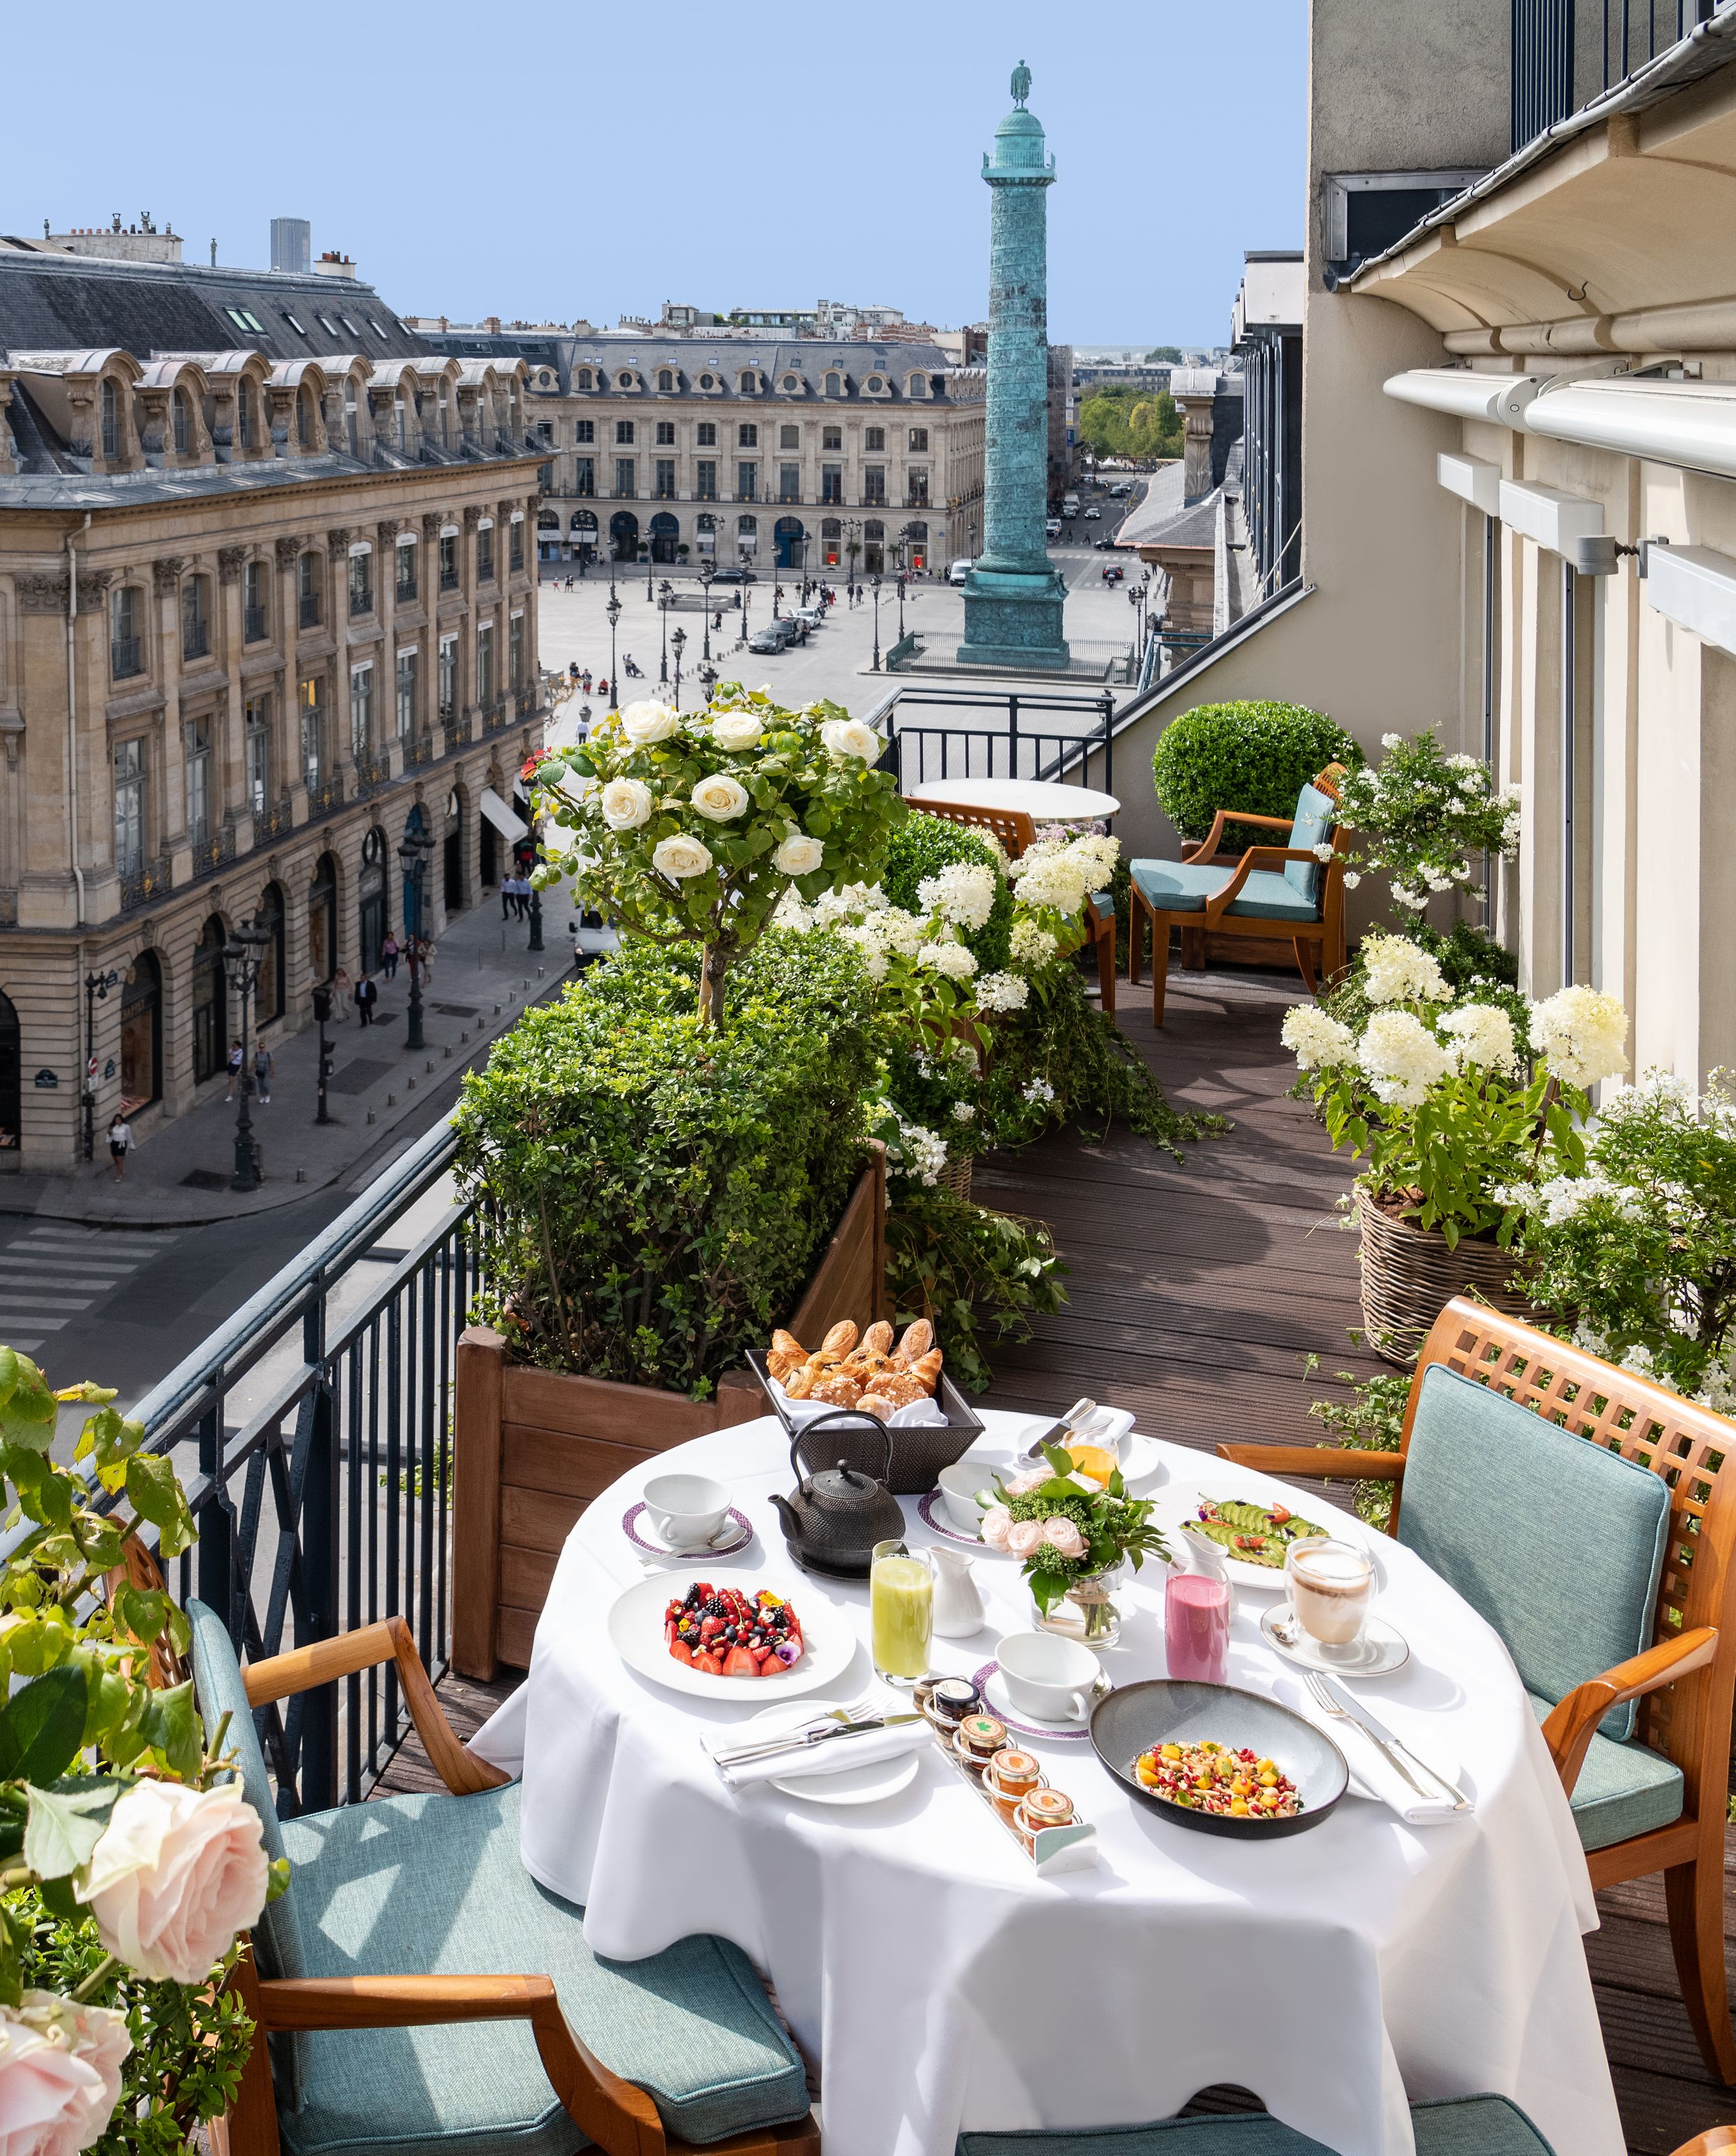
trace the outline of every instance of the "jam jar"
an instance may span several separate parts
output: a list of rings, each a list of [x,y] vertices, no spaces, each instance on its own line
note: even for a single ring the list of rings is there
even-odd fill
[[[984,1776],[984,1788],[1003,1819],[1011,1822],[1022,1800],[1032,1792],[1045,1786],[1038,1761],[1031,1754],[1007,1746],[994,1755],[988,1763]]]
[[[965,1677],[944,1677],[934,1681],[925,1710],[935,1725],[952,1731],[970,1717],[981,1713],[981,1695],[976,1684]]]
[[[958,1727],[953,1738],[954,1751],[961,1765],[980,1779],[989,1760],[1007,1743],[1005,1725],[992,1716],[980,1713],[967,1717]]]
[[[1020,1803],[1011,1821],[1028,1849],[1034,1852],[1035,1837],[1041,1829],[1073,1824],[1074,1815],[1073,1800],[1064,1794],[1045,1785],[1032,1789]]]

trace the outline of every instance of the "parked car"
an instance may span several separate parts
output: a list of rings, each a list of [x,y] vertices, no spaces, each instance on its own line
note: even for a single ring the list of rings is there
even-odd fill
[[[824,624],[827,611],[823,605],[815,604],[800,608],[796,611],[795,619],[801,622],[810,630],[817,629]]]
[[[1083,516],[1085,521],[1100,520],[1102,513],[1101,509],[1095,502],[1084,510]]]
[[[753,653],[766,654],[781,654],[786,648],[789,639],[786,624],[780,619],[755,631],[749,639],[747,649]]]
[[[966,583],[973,566],[973,557],[959,557],[952,562],[948,571],[948,581],[953,587],[961,587]]]
[[[716,571],[712,582],[717,584],[750,584],[758,581],[755,574],[751,570],[737,567],[725,567]]]
[[[809,636],[809,624],[796,613],[776,618],[774,625],[783,629],[786,645],[790,646],[805,644]]]
[[[1052,542],[1058,540],[1062,536],[1063,526],[1060,518],[1051,517],[1047,521],[1046,530],[1046,536],[1048,541]]]

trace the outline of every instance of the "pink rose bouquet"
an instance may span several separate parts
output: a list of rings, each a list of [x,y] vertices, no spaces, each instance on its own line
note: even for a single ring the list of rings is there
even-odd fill
[[[1169,1556],[1164,1537],[1152,1522],[1153,1504],[1128,1496],[1119,1470],[1103,1489],[1074,1475],[1068,1454],[1052,1445],[1042,1448],[1046,1466],[995,1480],[992,1488],[978,1494],[986,1508],[980,1532],[986,1543],[1021,1559],[1038,1607],[1047,1616],[1078,1579],[1109,1570],[1127,1558],[1137,1570],[1147,1555]]]

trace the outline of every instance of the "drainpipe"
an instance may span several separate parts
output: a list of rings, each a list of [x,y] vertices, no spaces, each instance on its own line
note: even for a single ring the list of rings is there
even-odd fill
[[[77,893],[77,927],[82,934],[86,919],[84,881],[79,858],[79,793],[77,775],[77,707],[75,675],[75,625],[78,611],[76,543],[89,533],[93,515],[86,511],[81,530],[69,534],[65,543],[69,566],[69,597],[66,643],[68,704],[69,789],[71,867]]]

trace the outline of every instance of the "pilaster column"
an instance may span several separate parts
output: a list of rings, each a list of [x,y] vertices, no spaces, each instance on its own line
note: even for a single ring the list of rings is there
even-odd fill
[[[299,593],[297,588],[297,567],[305,543],[300,536],[279,536],[274,542],[278,604],[278,643],[284,659],[283,686],[278,700],[279,708],[273,711],[267,781],[267,810],[274,810],[280,798],[300,787],[298,639],[299,636]],[[299,820],[305,816],[305,794],[293,812]]]
[[[176,871],[176,881],[183,880],[191,858],[186,855],[184,775],[180,711],[182,656],[180,598],[182,578],[189,566],[189,557],[169,556],[156,559],[151,566],[158,610],[158,649],[165,703],[159,737],[158,771],[147,773],[146,859],[182,857]],[[158,796],[153,808],[149,791],[154,783]]]
[[[326,533],[330,618],[334,646],[330,703],[327,716],[326,767],[330,773],[342,777],[346,799],[353,798],[355,770],[351,737],[348,588],[348,549],[352,534],[348,527],[331,527]]]
[[[481,513],[478,505],[465,505],[461,514],[462,531],[458,548],[460,593],[465,605],[461,630],[459,678],[460,705],[477,707],[477,732],[486,729],[489,714],[479,706],[476,672],[477,633],[481,624],[481,610],[475,563],[477,531]]]
[[[382,631],[379,660],[376,660],[374,752],[387,755],[393,778],[401,774],[404,761],[403,746],[397,739],[395,623],[396,552],[395,539],[400,526],[397,519],[378,521],[375,531],[374,584],[375,613]]]
[[[242,581],[243,566],[251,550],[245,546],[230,546],[218,550],[219,603],[221,618],[219,655],[225,671],[226,685],[222,740],[214,743],[217,783],[213,802],[213,834],[220,822],[234,829],[237,853],[246,851],[252,844],[252,819],[244,783],[244,704],[241,666],[244,644]]]

